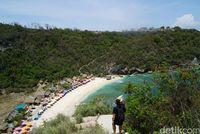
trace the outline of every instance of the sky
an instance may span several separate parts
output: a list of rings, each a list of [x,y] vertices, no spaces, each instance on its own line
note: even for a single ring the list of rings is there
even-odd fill
[[[112,31],[119,31],[126,30],[137,29],[141,27],[155,27],[168,26],[172,27],[175,26],[179,26],[183,28],[194,28],[200,30],[200,0],[0,0],[0,22],[5,23],[11,23],[15,22],[23,25],[30,26],[34,23],[38,23],[42,25],[47,24],[61,28],[75,28],[85,30]]]

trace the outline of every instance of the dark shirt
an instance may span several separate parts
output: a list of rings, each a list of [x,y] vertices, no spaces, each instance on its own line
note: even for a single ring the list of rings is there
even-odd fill
[[[123,111],[123,117],[124,115],[124,114],[126,111],[125,105],[123,104],[119,105],[117,105],[117,106],[113,108],[113,114],[115,114],[114,124],[118,125],[122,125],[123,121],[119,120],[118,109],[119,107],[121,109],[122,107]]]
[[[117,114],[117,107],[123,107],[124,112],[126,112],[125,104],[120,104],[122,105],[116,106],[113,108],[113,114]]]

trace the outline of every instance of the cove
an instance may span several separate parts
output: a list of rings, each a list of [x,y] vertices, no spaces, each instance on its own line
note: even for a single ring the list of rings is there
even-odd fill
[[[126,87],[128,83],[139,84],[139,85],[144,83],[145,82],[150,83],[153,79],[154,74],[148,73],[144,73],[146,74],[136,74],[128,76],[126,76],[120,79],[115,81],[100,88],[95,92],[89,95],[84,101],[84,103],[86,103],[90,102],[93,98],[97,96],[101,96],[105,97],[106,100],[109,105],[114,105],[114,102],[117,96],[123,95],[125,99],[127,96],[124,92],[124,88]]]

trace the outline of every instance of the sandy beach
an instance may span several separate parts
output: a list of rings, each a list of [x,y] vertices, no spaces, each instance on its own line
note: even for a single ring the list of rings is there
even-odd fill
[[[117,80],[121,78],[120,77],[116,77],[111,80],[107,80],[104,78],[96,78],[90,82],[77,88],[71,92],[67,94],[60,100],[50,108],[46,110],[38,120],[34,121],[34,127],[38,127],[38,126],[42,125],[43,121],[47,121],[52,119],[56,117],[59,113],[63,114],[67,116],[72,116],[75,110],[77,105],[78,105],[89,95],[97,90],[101,87],[107,84]]]

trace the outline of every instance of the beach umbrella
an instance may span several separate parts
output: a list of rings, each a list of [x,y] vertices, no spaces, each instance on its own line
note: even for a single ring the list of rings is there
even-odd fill
[[[21,127],[17,127],[13,130],[16,131],[21,131],[23,129]]]
[[[28,131],[27,130],[23,130],[20,134],[28,134]]]
[[[31,122],[27,122],[26,126],[32,127],[30,126],[32,126],[32,123]]]
[[[13,134],[20,134],[20,132],[16,131],[14,131]]]
[[[21,126],[26,126],[26,122],[22,122]]]
[[[25,130],[30,130],[31,127],[30,126],[26,126],[22,129]]]
[[[23,109],[28,106],[27,105],[27,104],[20,104],[16,106],[15,109]]]

